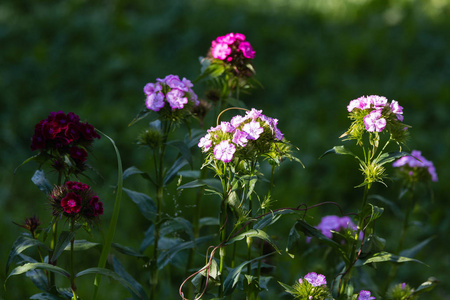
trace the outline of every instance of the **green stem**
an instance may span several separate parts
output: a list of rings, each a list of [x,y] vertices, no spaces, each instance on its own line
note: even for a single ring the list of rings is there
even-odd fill
[[[70,274],[71,288],[73,296],[73,299],[76,300],[78,299],[76,291],[75,277],[74,262],[74,237],[70,242]],[[72,219],[70,224],[70,228],[71,232],[74,232],[75,228],[75,221],[76,220]]]

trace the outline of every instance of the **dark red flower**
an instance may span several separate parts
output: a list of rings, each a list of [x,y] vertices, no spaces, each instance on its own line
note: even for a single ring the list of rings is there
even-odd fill
[[[69,190],[76,191],[84,191],[90,189],[90,186],[81,182],[69,181],[65,183],[67,184],[66,185]]]
[[[70,155],[74,160],[78,160],[83,162],[86,161],[88,154],[84,149],[75,146],[70,148]]]
[[[80,211],[82,203],[82,199],[79,195],[74,192],[69,192],[65,197],[61,199],[61,207],[65,210],[63,211],[69,214],[76,213]]]
[[[97,196],[93,196],[90,201],[90,205],[92,206],[93,212],[93,217],[104,214],[103,213],[103,206],[102,202],[99,201],[99,197]]]

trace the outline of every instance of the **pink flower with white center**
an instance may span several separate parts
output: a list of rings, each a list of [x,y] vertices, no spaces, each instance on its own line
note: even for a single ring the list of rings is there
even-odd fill
[[[247,123],[243,126],[242,130],[248,134],[248,138],[253,140],[257,140],[259,137],[264,131],[264,130],[259,123],[260,122],[254,121],[249,122],[251,123]]]
[[[371,106],[371,101],[367,98],[363,96],[361,97],[360,97],[356,100],[359,100],[359,108],[363,110],[365,109],[369,109]]]
[[[246,120],[246,118],[240,115],[237,115],[233,117],[230,122],[233,127],[238,127],[242,122]]]
[[[160,83],[147,83],[144,88],[144,92],[147,96],[152,94],[158,92],[162,91],[162,87],[161,87]]]
[[[231,52],[231,48],[225,43],[215,43],[215,45],[213,45],[212,54],[213,57],[217,59],[224,60]]]
[[[171,91],[167,93],[166,97],[169,104],[171,106],[172,110],[177,109],[181,109],[185,106],[184,105],[188,103],[188,99],[189,98],[185,97],[184,92],[178,89],[172,89]]]
[[[313,287],[317,287],[322,285],[326,285],[327,284],[326,279],[324,275],[315,273],[316,272],[311,272],[304,276],[304,279],[310,283]]]
[[[386,124],[386,119],[382,118],[381,117],[381,111],[376,110],[371,112],[371,113],[364,117],[364,121],[365,127],[368,132],[376,132],[374,131],[381,132],[385,128]]]
[[[371,293],[370,291],[362,290],[361,290],[359,294],[358,300],[372,300],[376,298],[372,296],[371,297]]]
[[[232,127],[232,124],[228,122],[221,122],[220,126],[219,124],[221,130],[224,132],[229,133],[234,131],[235,129],[233,125]]]
[[[250,43],[246,41],[242,41],[239,45],[239,48],[242,52],[244,57],[247,58],[253,59],[255,56],[255,52],[252,47]]]
[[[353,101],[352,99],[347,107],[348,112],[350,112],[354,110],[352,109],[359,108],[360,104],[360,101],[358,99],[354,99]]]
[[[202,148],[202,152],[207,152],[210,148],[212,145],[211,134],[208,133],[208,134],[201,138],[198,144],[198,147]]]
[[[222,140],[219,144],[215,146],[213,151],[214,155],[217,160],[220,160],[226,163],[230,162],[233,158],[234,153],[236,152],[236,148],[234,144],[230,144],[227,140]]]
[[[165,105],[164,98],[164,94],[161,92],[156,92],[158,93],[153,93],[147,96],[145,103],[147,108],[156,112],[160,110]]]
[[[378,109],[379,107],[380,109],[382,108],[386,105],[388,101],[386,97],[375,95],[370,95],[372,96],[368,96],[367,98],[373,106]]]
[[[251,119],[255,120],[262,115],[262,110],[257,110],[254,108],[252,108],[251,111],[247,111],[246,116],[247,118],[251,118]]]
[[[246,146],[248,142],[248,137],[247,139],[248,134],[245,132],[243,132],[238,129],[234,132],[232,140],[233,143],[242,147],[244,147]]]

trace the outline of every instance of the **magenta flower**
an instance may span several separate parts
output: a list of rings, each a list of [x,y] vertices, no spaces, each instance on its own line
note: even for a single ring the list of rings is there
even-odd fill
[[[231,53],[231,48],[225,43],[214,43],[212,49],[212,56],[217,59],[224,60],[228,57],[227,56]]]
[[[376,298],[372,296],[371,297],[371,293],[370,291],[362,290],[361,290],[359,294],[358,300],[372,300]]]
[[[245,58],[253,59],[255,56],[255,52],[252,47],[250,43],[246,41],[242,41],[239,45],[239,50],[241,50]]]
[[[65,197],[61,199],[61,207],[65,210],[63,211],[69,214],[76,213],[80,212],[82,201],[82,197],[77,194],[73,192],[69,192]]]
[[[324,275],[315,273],[316,272],[311,272],[304,276],[304,279],[307,281],[314,287],[322,286],[327,284],[326,279]]]
[[[201,138],[198,144],[198,146],[200,149],[201,147],[203,152],[207,152],[210,148],[212,146],[212,142],[210,133],[208,133],[208,134]]]
[[[387,104],[388,100],[386,97],[382,96],[374,95],[369,95],[371,96],[367,96],[367,98],[370,104],[371,104],[377,109],[381,109]]]
[[[385,128],[386,124],[387,123],[385,118],[382,118],[381,111],[375,110],[371,112],[371,113],[364,117],[364,121],[365,127],[368,132],[381,132]]]
[[[158,82],[156,83],[147,83],[144,87],[144,94],[148,95],[147,96],[155,93],[160,92],[162,91],[162,87],[160,83]]]
[[[243,132],[238,129],[234,132],[232,141],[233,143],[242,147],[244,147],[247,145],[248,141],[248,134],[245,132]]]
[[[103,213],[103,203],[99,201],[99,197],[97,196],[93,196],[90,201],[90,203],[93,213],[92,211],[92,216],[96,217],[96,216],[104,214]]]
[[[223,140],[219,144],[215,146],[214,151],[214,155],[217,160],[220,160],[226,163],[230,162],[233,158],[233,156],[236,150],[234,144],[230,144],[227,140]]]
[[[254,121],[249,122],[251,123],[246,123],[243,127],[243,131],[247,133],[249,139],[257,140],[259,137],[264,131],[264,130],[259,123],[260,122]]]
[[[229,133],[233,132],[235,129],[235,127],[230,124],[232,123],[228,122],[221,122],[220,126],[219,124],[220,130],[222,130],[222,132]]]
[[[402,122],[403,120],[403,107],[399,105],[397,101],[393,100],[392,101],[390,107],[391,111],[396,114],[399,121]]]
[[[166,97],[169,104],[172,109],[173,110],[177,109],[181,109],[185,106],[184,105],[188,103],[188,99],[185,95],[183,91],[176,89],[172,89],[171,91],[167,93]]]

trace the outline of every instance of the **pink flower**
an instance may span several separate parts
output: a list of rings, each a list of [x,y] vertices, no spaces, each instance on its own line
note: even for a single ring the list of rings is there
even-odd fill
[[[168,102],[172,109],[172,110],[177,109],[181,109],[185,106],[184,105],[188,103],[188,98],[186,97],[185,96],[184,92],[178,89],[172,89],[171,91],[167,93],[166,97]]]
[[[225,43],[216,43],[213,47],[212,52],[212,56],[217,59],[224,60],[225,60],[227,56],[231,53],[231,48]]]
[[[362,290],[361,290],[359,294],[358,300],[372,300],[376,298],[372,296],[371,297],[371,293],[370,291]]]
[[[157,83],[147,83],[144,87],[144,92],[146,95],[150,95],[154,93],[162,91],[162,87],[159,82]]]
[[[230,122],[221,122],[220,126],[219,124],[221,130],[226,133],[229,133],[234,131],[235,129]]]
[[[242,52],[244,57],[247,58],[253,59],[255,56],[255,52],[252,47],[250,43],[246,41],[242,41],[239,45],[239,48]]]
[[[240,33],[235,33],[234,36],[236,40],[244,41],[245,39],[245,35]]]
[[[251,122],[244,125],[242,129],[245,132],[248,134],[248,138],[253,140],[257,140],[259,137],[264,131],[264,129],[260,126],[259,122],[255,121],[251,121]]]
[[[208,134],[201,138],[198,144],[198,146],[200,149],[201,147],[203,152],[207,152],[210,148],[212,145],[211,135],[209,132]]]
[[[214,151],[214,155],[217,160],[220,160],[226,163],[230,162],[233,158],[233,156],[236,150],[234,144],[230,144],[227,140],[223,140],[219,144],[215,146]]]
[[[164,99],[164,94],[161,92],[156,92],[158,93],[153,93],[147,96],[145,103],[147,108],[151,110],[156,112],[163,108],[165,104]]]
[[[74,192],[69,192],[65,197],[61,199],[61,207],[63,208],[65,212],[70,214],[73,213],[77,213],[80,211],[82,202],[82,198]]]
[[[315,273],[316,272],[311,272],[304,276],[304,279],[310,283],[313,287],[315,287],[327,284],[326,279],[324,275]]]
[[[369,95],[371,96],[367,96],[367,98],[372,105],[376,108],[382,108],[386,105],[388,101],[386,97],[375,95]]]
[[[364,117],[364,121],[365,127],[368,132],[376,132],[374,131],[381,132],[385,128],[386,124],[386,119],[382,118],[381,117],[381,111],[376,110],[371,112],[371,113]]]
[[[242,147],[244,147],[247,145],[248,141],[247,136],[248,138],[248,134],[245,132],[243,132],[238,129],[234,133],[232,141],[233,143]]]

